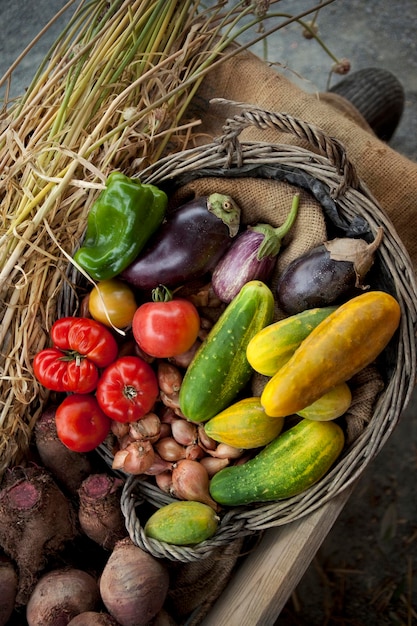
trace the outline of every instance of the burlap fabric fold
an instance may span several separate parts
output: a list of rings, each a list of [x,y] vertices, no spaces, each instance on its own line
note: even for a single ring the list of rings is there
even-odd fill
[[[195,140],[201,143],[208,142],[222,134],[222,126],[226,117],[232,117],[237,111],[224,105],[208,104],[212,98],[222,98],[250,104],[269,110],[285,113],[320,127],[326,134],[339,140],[344,144],[348,158],[356,166],[357,172],[390,218],[415,265],[417,260],[417,232],[412,226],[416,209],[417,183],[417,164],[398,153],[376,137],[357,111],[341,98],[331,94],[306,93],[250,52],[243,51],[210,72],[203,82],[193,104],[194,111],[203,120]],[[251,127],[244,130],[240,136],[241,140],[260,141],[301,145],[308,149],[312,148],[293,136],[270,129],[262,130]]]

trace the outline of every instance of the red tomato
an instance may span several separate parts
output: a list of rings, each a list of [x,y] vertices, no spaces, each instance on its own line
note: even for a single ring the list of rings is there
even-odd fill
[[[59,438],[66,447],[73,451],[80,452],[87,452],[93,450],[104,441],[110,430],[111,421],[100,408],[96,399],[93,395],[77,394],[69,395],[58,407],[55,416],[57,432]]]
[[[46,387],[54,391],[61,392],[89,393],[95,390],[99,376],[96,365],[88,359],[67,357],[64,352],[56,348],[51,348],[40,351],[35,357],[33,363],[34,374],[39,381]]]
[[[106,367],[116,358],[118,350],[117,343],[114,337],[106,326],[97,321],[89,318],[66,317],[58,320],[53,324],[50,334],[55,347],[65,351],[71,351],[87,358],[100,368]]]
[[[138,356],[126,356],[119,358],[106,368],[102,374],[97,385],[96,396],[99,405],[106,415],[117,422],[131,422],[136,421],[148,413],[152,409],[159,394],[159,389],[156,375],[151,366]]]
[[[137,309],[132,322],[132,329],[134,337],[140,348],[149,355],[159,358],[169,358],[183,353],[189,350],[196,340],[200,329],[200,317],[194,304],[187,300],[178,298],[166,301],[156,301],[144,303]]]
[[[35,357],[33,363],[34,373],[39,382],[49,389],[60,392],[89,393],[95,390],[99,376],[98,368],[105,367],[117,358],[118,348],[115,338],[105,326],[94,320],[84,318],[66,317],[55,322],[51,329],[51,336],[54,346],[40,351]]]

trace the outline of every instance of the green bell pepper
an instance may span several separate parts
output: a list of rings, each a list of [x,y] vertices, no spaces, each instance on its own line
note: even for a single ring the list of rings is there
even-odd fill
[[[106,186],[92,206],[87,218],[87,226],[83,244],[74,255],[74,261],[96,281],[110,279],[118,274],[133,262],[149,239],[163,221],[167,206],[167,194],[152,184],[144,184],[119,172],[113,172],[108,177]]]

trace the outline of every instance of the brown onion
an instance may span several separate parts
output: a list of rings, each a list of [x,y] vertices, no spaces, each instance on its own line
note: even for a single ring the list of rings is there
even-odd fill
[[[185,458],[185,450],[184,446],[180,445],[173,437],[166,437],[158,440],[154,445],[155,449],[162,459],[173,462],[179,461],[181,459]]]
[[[203,449],[199,444],[196,443],[194,444],[187,445],[185,450],[186,452],[186,456],[185,458],[193,460],[196,460],[201,459],[206,456],[206,452]]]
[[[148,440],[152,443],[156,442],[159,439],[160,435],[161,424],[160,419],[156,413],[150,412],[138,421],[129,423],[129,432],[131,437],[135,440]]]
[[[171,423],[172,436],[180,445],[187,446],[196,443],[197,439],[197,426],[191,422],[181,418],[178,418]]]
[[[207,435],[206,430],[205,432],[204,424],[199,424],[198,427],[198,440],[200,445],[207,451],[211,450],[215,450],[217,446],[217,442],[213,439]]]
[[[165,406],[174,410],[175,412],[175,410],[180,408],[179,399],[179,394],[178,392],[174,392],[171,394],[166,394],[164,391],[160,390],[160,399]]]
[[[118,422],[113,420],[111,422],[111,432],[119,439],[129,434],[129,423]]]
[[[165,471],[160,473],[155,476],[155,481],[160,490],[166,493],[171,494],[172,484],[172,471]]]
[[[209,493],[209,477],[206,468],[200,462],[187,459],[185,459],[178,462],[174,467],[172,473],[172,489],[174,494],[180,499],[200,502],[209,505],[216,511],[220,508],[218,505],[211,497]]]
[[[131,474],[142,474],[151,467],[154,461],[155,454],[152,444],[148,441],[131,442],[126,448],[115,453],[112,465],[112,469],[119,469]]]
[[[158,363],[157,374],[158,382],[160,390],[169,396],[178,393],[180,389],[182,381],[182,375],[179,369],[173,364],[167,361],[161,361]]]
[[[215,450],[209,452],[210,455],[217,458],[237,459],[241,457],[243,453],[243,449],[237,448],[224,443],[219,443]]]
[[[229,459],[217,458],[209,456],[206,456],[200,460],[200,464],[204,466],[210,478],[216,474],[220,470],[229,465]]]
[[[201,342],[198,338],[194,343],[189,350],[180,354],[170,358],[170,362],[179,367],[186,369],[190,364],[201,345]]]
[[[155,451],[154,456],[154,461],[152,465],[144,472],[147,475],[157,475],[166,471],[172,469],[173,463],[162,459]]]

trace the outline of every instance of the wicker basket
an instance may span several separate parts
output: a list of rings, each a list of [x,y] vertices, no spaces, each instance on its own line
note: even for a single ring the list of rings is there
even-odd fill
[[[258,177],[279,179],[308,190],[321,204],[328,226],[335,232],[342,234],[354,232],[372,238],[378,227],[383,226],[385,234],[375,262],[378,285],[373,286],[390,292],[398,299],[402,312],[400,328],[382,356],[385,386],[376,403],[372,418],[362,433],[345,451],[331,471],[316,484],[301,494],[279,502],[239,507],[222,512],[219,528],[214,537],[193,547],[177,547],[145,537],[140,518],[142,504],[160,507],[172,501],[172,497],[163,493],[152,483],[142,477],[130,476],[126,479],[121,504],[130,536],[134,543],[158,557],[185,562],[194,561],[208,556],[212,549],[229,543],[236,538],[293,521],[312,512],[354,482],[388,439],[409,399],[415,383],[416,357],[417,290],[412,265],[394,228],[366,187],[359,179],[342,146],[338,141],[327,136],[318,128],[286,115],[262,110],[238,103],[233,103],[243,111],[225,122],[223,136],[210,144],[167,157],[139,173],[142,181],[159,185],[171,192],[191,180],[201,177]],[[314,152],[292,145],[277,145],[255,142],[239,142],[238,135],[249,124],[264,129],[272,128],[292,134],[311,145]]]

